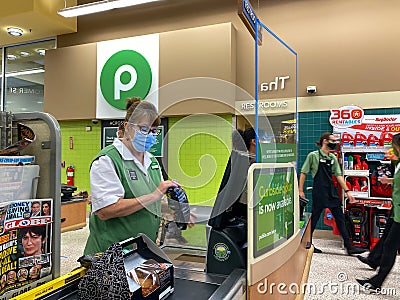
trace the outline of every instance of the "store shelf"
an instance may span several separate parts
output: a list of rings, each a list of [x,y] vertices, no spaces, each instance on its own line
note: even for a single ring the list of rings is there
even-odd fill
[[[369,175],[369,170],[343,170],[343,174],[346,176],[363,177],[368,177]]]
[[[376,207],[380,209],[385,209],[390,210],[392,206],[392,202],[390,198],[371,198],[367,197],[363,199],[361,198],[355,197],[356,199],[356,203],[353,204],[361,204],[365,206]]]
[[[356,198],[359,197],[367,197],[369,196],[368,192],[352,191],[350,191],[351,195]]]
[[[358,153],[379,152],[384,152],[391,148],[391,146],[380,146],[378,147],[342,147],[342,152],[351,153],[355,153],[360,152]]]

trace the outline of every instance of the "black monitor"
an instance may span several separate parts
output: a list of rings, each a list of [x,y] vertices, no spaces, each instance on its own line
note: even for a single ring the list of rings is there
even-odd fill
[[[239,215],[246,216],[246,212],[247,206],[245,201],[247,198],[247,174],[250,163],[250,155],[246,152],[232,150],[232,151],[225,169],[224,173],[215,202],[210,217],[208,224],[212,227],[216,229],[225,227],[231,220]]]

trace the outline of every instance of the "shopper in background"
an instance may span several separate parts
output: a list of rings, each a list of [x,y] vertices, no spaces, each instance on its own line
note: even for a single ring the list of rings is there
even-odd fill
[[[374,276],[368,279],[356,279],[358,283],[367,289],[374,291],[379,291],[384,281],[391,270],[395,262],[398,249],[400,248],[400,240],[399,236],[400,232],[400,171],[399,173],[400,163],[398,163],[395,169],[393,180],[392,199],[392,205],[393,221],[386,238],[383,243],[383,250],[381,260],[380,260],[378,273]],[[399,157],[400,149],[400,134],[395,134],[392,139],[392,146],[396,157]]]
[[[91,200],[92,208],[89,224],[90,232],[84,252],[86,254],[104,251],[114,243],[119,242],[131,237],[135,237],[139,233],[145,233],[151,240],[156,241],[160,223],[161,200],[168,188],[179,186],[176,182],[168,180],[162,180],[160,165],[152,155],[147,152],[156,141],[155,134],[160,121],[155,105],[137,98],[131,98],[127,99],[125,123],[119,135],[124,137],[115,139],[113,143],[101,150],[92,163],[90,170]]]
[[[251,155],[254,161],[255,159],[256,147],[256,143],[255,141],[256,137],[254,127],[250,127],[245,130],[239,129],[234,129],[232,133],[232,150],[235,150],[241,152],[246,152],[246,153]]]
[[[334,217],[348,254],[351,255],[365,252],[366,250],[361,248],[352,246],[350,240],[348,232],[345,226],[345,222],[342,207],[342,202],[339,197],[338,192],[333,182],[332,175],[336,177],[339,184],[344,190],[350,202],[354,202],[354,199],[347,189],[341,170],[336,157],[330,150],[335,150],[337,146],[337,142],[331,133],[326,132],[321,135],[319,142],[315,142],[321,149],[309,153],[302,167],[299,182],[299,197],[305,197],[303,189],[307,174],[310,172],[313,178],[312,203],[311,228],[311,236],[316,227],[318,221],[325,208],[329,208]],[[314,253],[322,253],[320,249],[314,248]]]
[[[375,270],[379,266],[381,259],[383,251],[384,243],[387,237],[391,227],[393,223],[393,206],[390,213],[390,216],[387,220],[383,233],[378,242],[370,252],[368,256],[366,257],[359,255],[356,256],[360,261],[369,266]],[[386,159],[390,159],[395,166],[398,164],[398,158],[395,154],[388,150],[385,154]],[[386,176],[384,176],[377,179],[384,184],[388,184],[393,185],[393,179]]]

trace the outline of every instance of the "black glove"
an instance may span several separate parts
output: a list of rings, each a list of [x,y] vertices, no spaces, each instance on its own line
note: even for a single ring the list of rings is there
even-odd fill
[[[185,192],[182,188],[176,187],[169,187],[166,194],[168,199],[168,207],[174,211],[175,220],[177,225],[181,230],[185,230],[190,220],[190,208],[187,196]]]
[[[299,196],[300,206],[300,207],[304,207],[308,204],[309,200],[309,199]]]

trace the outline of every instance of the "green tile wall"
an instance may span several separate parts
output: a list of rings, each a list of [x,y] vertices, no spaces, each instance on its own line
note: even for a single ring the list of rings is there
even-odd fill
[[[200,115],[187,118],[176,117],[168,119],[168,176],[179,181],[183,186],[187,192],[190,203],[201,205],[213,205],[230,152],[231,148],[232,130],[232,115],[218,116]]]
[[[298,122],[299,129],[298,152],[298,171],[299,171],[307,155],[311,151],[319,149],[314,143],[319,140],[322,133],[326,131],[332,131],[332,127],[329,122],[330,111],[323,111],[321,112],[305,112],[299,113]],[[400,108],[388,108],[386,109],[367,109],[363,111],[367,115],[377,115],[400,114]],[[317,225],[317,229],[326,229],[331,230],[331,227],[326,226],[323,222],[323,218],[321,217]],[[312,187],[312,180],[311,175],[308,175],[306,180],[305,187]],[[306,197],[312,201],[311,191],[305,191]],[[306,211],[311,211],[311,201],[306,208]]]
[[[65,168],[61,168],[61,179],[62,183],[66,183],[66,168],[70,165],[74,165],[75,171],[74,185],[77,186],[78,190],[86,190],[90,192],[89,169],[93,158],[99,152],[101,145],[101,124],[92,124],[91,120],[85,120],[81,121],[61,121],[59,122],[61,130],[62,142],[61,162],[65,162]],[[70,149],[70,137],[73,137],[73,149]],[[92,131],[86,131],[86,127],[90,126]]]

